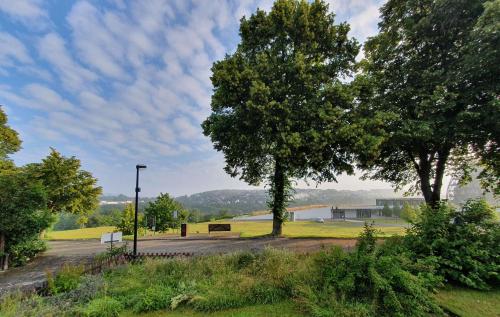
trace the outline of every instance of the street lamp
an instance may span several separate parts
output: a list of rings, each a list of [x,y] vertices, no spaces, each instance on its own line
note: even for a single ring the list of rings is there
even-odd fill
[[[137,255],[137,242],[138,222],[138,195],[140,191],[139,182],[139,170],[141,169],[145,169],[146,165],[145,165],[140,164],[136,165],[136,181],[135,194],[136,192],[135,199],[135,208],[134,229],[134,237],[133,252],[133,256],[136,257]]]

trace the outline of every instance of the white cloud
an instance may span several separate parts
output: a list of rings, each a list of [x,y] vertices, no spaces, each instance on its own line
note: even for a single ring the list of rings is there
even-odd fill
[[[0,33],[0,74],[10,79],[22,74],[37,78],[17,84],[0,86],[0,102],[9,105],[37,109],[19,121],[22,130],[33,134],[29,137],[45,140],[56,146],[79,151],[84,148],[105,186],[119,186],[122,179],[118,167],[141,159],[155,169],[152,184],[157,184],[153,190],[183,193],[223,187],[248,187],[243,183],[228,176],[223,172],[223,158],[218,153],[215,157],[211,142],[202,135],[200,124],[210,112],[211,76],[210,68],[214,61],[235,50],[240,17],[254,12],[257,6],[269,11],[273,0],[240,1],[218,0],[211,1],[157,0],[127,2],[119,0],[104,1],[76,1],[64,17],[64,25],[54,25],[41,36],[31,34],[18,38],[6,33]],[[357,37],[367,37],[376,30],[377,2],[339,0],[335,2],[337,11],[346,13]],[[15,19],[48,20],[49,16],[39,1],[29,2],[23,1],[24,8],[7,9]],[[38,56],[29,56],[33,47],[38,51]],[[6,0],[0,0],[0,10],[6,6]],[[180,182],[173,181],[177,177],[188,178]],[[114,170],[112,175],[105,168]],[[47,62],[39,64],[39,58]]]
[[[92,72],[78,64],[69,53],[63,39],[58,35],[54,33],[48,33],[39,40],[38,44],[38,48],[40,56],[49,62],[58,74],[63,85],[69,89],[75,91],[81,90],[83,88],[89,88],[98,77]]]
[[[16,63],[32,64],[33,62],[32,58],[29,55],[28,51],[22,42],[13,36],[5,32],[0,32],[0,65],[5,66],[12,66]]]
[[[30,84],[24,87],[25,95],[32,100],[31,104],[36,105],[34,106],[48,111],[59,110],[64,110],[69,111],[75,108],[71,103],[64,99],[57,93],[53,90],[45,86],[38,84]]]
[[[366,39],[367,37],[375,35],[378,29],[379,15],[379,8],[383,5],[386,0],[329,0],[330,9],[337,15],[337,22],[347,21],[351,26],[351,35],[357,38],[362,44]]]
[[[118,61],[124,58],[124,52],[123,48],[118,41],[102,22],[102,15],[96,8],[86,1],[80,1],[74,5],[66,19],[72,28],[74,44],[77,49],[80,56],[85,63],[101,72],[103,74],[118,79],[123,79],[128,77],[125,71]]]
[[[10,86],[2,86],[0,90],[0,102],[4,102],[7,104],[11,103],[23,107],[46,111],[46,112],[57,111],[70,111],[76,109],[71,103],[63,98],[55,91],[41,84],[29,84],[24,86],[22,90],[23,94],[15,93]]]
[[[41,5],[41,1],[37,0],[0,0],[0,10],[14,17],[19,18],[30,19],[44,17],[48,15]]]

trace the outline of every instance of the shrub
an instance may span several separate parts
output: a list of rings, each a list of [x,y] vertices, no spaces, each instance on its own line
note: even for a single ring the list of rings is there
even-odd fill
[[[478,289],[487,289],[500,281],[500,225],[495,221],[494,210],[486,204],[485,200],[470,200],[464,206],[460,212],[444,204],[434,209],[426,206],[422,207],[422,214],[420,218],[408,232],[405,238],[405,243],[414,261],[421,261],[431,257],[437,266],[437,272],[447,280]]]
[[[133,301],[134,302],[133,307],[134,312],[138,313],[143,312],[154,311],[170,307],[171,300],[175,295],[175,291],[171,288],[166,286],[160,285],[152,285],[139,294]]]
[[[49,291],[51,294],[55,294],[67,292],[77,288],[82,278],[82,275],[84,271],[84,266],[74,266],[66,264],[61,269],[56,275],[54,279],[51,274],[47,272],[47,278]]]
[[[95,299],[88,303],[82,312],[84,316],[93,317],[115,317],[119,316],[119,313],[123,310],[123,306],[118,300],[108,297],[103,297],[101,298]]]
[[[430,313],[439,314],[441,311],[434,301],[421,279],[407,271],[400,264],[401,260],[393,256],[378,256],[374,253],[359,251],[348,254],[338,247],[327,251],[322,251],[316,256],[315,263],[317,277],[311,285],[313,289],[312,293],[318,295],[305,299],[313,314],[319,316],[337,316],[335,312],[341,306],[345,311],[344,316],[425,316]]]
[[[46,250],[48,245],[43,241],[38,238],[38,236],[34,236],[10,246],[9,251],[9,266],[21,266],[27,263],[30,259],[34,258],[37,254]]]

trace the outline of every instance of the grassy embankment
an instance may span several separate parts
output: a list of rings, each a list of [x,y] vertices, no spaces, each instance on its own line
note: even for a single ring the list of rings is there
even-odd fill
[[[466,317],[495,317],[500,316],[500,290],[488,291],[480,291],[456,287],[449,287],[439,291],[436,295],[437,302],[443,307],[455,315]],[[213,313],[201,313],[190,310],[182,310],[175,312],[156,312],[142,315],[145,317],[200,317],[204,316],[219,317],[225,317],[229,316],[234,317],[267,316],[271,317],[276,316],[304,316],[291,301],[270,305],[260,305],[236,309]],[[124,314],[124,316],[133,316],[133,314]]]
[[[67,270],[64,276],[53,281],[52,296],[44,297],[33,295],[29,297],[16,295],[0,300],[0,316],[10,317],[31,316],[61,316],[65,315],[100,316],[192,317],[210,316],[215,317],[286,316],[335,316],[337,311],[339,316],[379,316],[382,308],[383,315],[389,316],[388,307],[380,306],[389,304],[364,297],[368,293],[355,296],[342,288],[333,292],[351,294],[348,301],[323,302],[336,297],[329,293],[334,289],[319,287],[323,283],[340,283],[348,281],[336,270],[358,258],[354,253],[346,263],[348,254],[341,255],[337,252],[307,255],[272,249],[268,249],[261,254],[242,252],[231,254],[164,261],[160,260],[147,260],[142,264],[117,267],[101,275],[79,276],[77,267]],[[414,279],[393,280],[385,279],[392,276],[386,269],[375,264],[376,276],[389,284],[383,284],[396,292],[393,299],[404,305],[406,311],[419,316],[414,309],[421,309],[426,296],[436,299],[438,304],[459,316],[499,317],[500,290],[485,292],[449,287],[439,291],[437,295],[424,295]],[[364,271],[357,267],[355,272],[359,273]],[[363,280],[372,278],[363,274]]]
[[[331,222],[319,223],[308,221],[286,222],[283,228],[283,236],[294,238],[308,237],[327,238],[356,238],[363,229],[362,222]],[[272,221],[241,221],[221,220],[217,223],[231,223],[232,234],[239,233],[240,237],[245,237],[249,238],[263,236],[272,232]],[[74,239],[99,239],[103,233],[114,231],[115,227],[99,227],[97,228],[89,228],[70,230],[47,232],[47,239],[53,240]],[[375,226],[380,232],[380,237],[387,237],[397,234],[404,235],[406,223],[401,220],[387,219],[389,220],[375,220]],[[208,234],[208,222],[204,223],[188,224],[188,233],[192,235],[200,234],[204,235]],[[154,235],[157,237],[173,235],[177,236],[180,234],[176,233],[158,234]],[[225,234],[227,233],[213,233],[212,235]],[[373,220],[366,220],[370,222]]]

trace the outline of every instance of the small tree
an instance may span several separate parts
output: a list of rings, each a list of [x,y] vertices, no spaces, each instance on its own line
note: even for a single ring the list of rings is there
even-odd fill
[[[134,205],[130,203],[125,205],[125,207],[121,214],[121,217],[120,222],[118,226],[118,229],[122,231],[124,235],[129,235],[134,233],[134,226],[135,214]]]
[[[415,223],[417,220],[420,214],[420,210],[418,208],[410,206],[408,203],[405,203],[402,208],[400,217],[408,222],[413,223]]]
[[[145,217],[149,219],[154,218],[157,231],[164,232],[170,229],[179,228],[182,222],[186,221],[188,214],[184,207],[180,203],[176,201],[167,194],[163,194],[161,193],[154,202],[149,203],[145,210]],[[177,212],[177,217],[178,218],[174,217],[174,212]]]
[[[387,202],[385,205],[384,203],[384,206],[382,210],[382,215],[387,217],[391,217],[392,215],[392,209],[388,206]]]
[[[269,185],[270,197],[269,205],[273,214],[273,224],[272,235],[281,235],[288,199],[290,198],[291,180],[295,178],[312,178],[319,181],[325,180],[334,181],[337,174],[342,172],[353,173],[351,161],[347,151],[350,145],[343,134],[347,125],[343,118],[352,98],[348,86],[340,80],[353,73],[355,57],[358,52],[357,42],[348,37],[349,26],[344,23],[334,25],[334,14],[329,12],[328,6],[322,1],[277,0],[269,13],[259,10],[248,18],[241,18],[240,32],[241,40],[235,53],[213,64],[211,78],[214,89],[211,105],[212,113],[203,124],[204,134],[210,137],[216,150],[223,152],[226,160],[225,171],[233,177],[238,176],[251,185],[258,185],[265,181]]]
[[[22,264],[37,253],[43,249],[43,242],[39,241],[39,236],[41,232],[49,227],[53,220],[53,216],[47,208],[47,197],[43,185],[39,182],[32,179],[30,174],[20,168],[13,171],[0,173],[0,235],[2,236],[0,248],[0,253],[4,252],[9,253],[14,264]]]
[[[392,209],[392,216],[395,217],[400,217],[401,213],[401,209],[399,204],[395,204]]]

